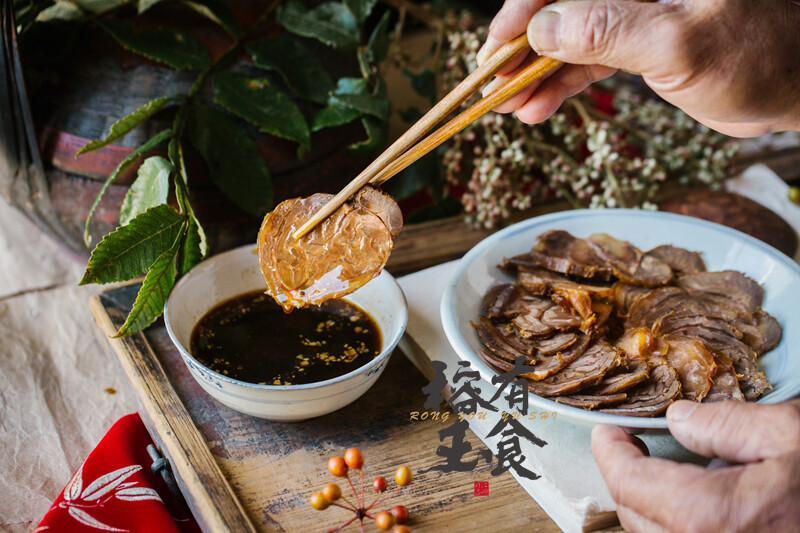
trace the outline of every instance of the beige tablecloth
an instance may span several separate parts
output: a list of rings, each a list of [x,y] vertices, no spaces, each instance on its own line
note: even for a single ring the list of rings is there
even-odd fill
[[[70,477],[116,419],[136,409],[136,404],[127,392],[127,386],[97,335],[87,301],[98,286],[77,287],[84,265],[83,259],[71,256],[18,212],[0,199],[0,439],[0,531],[30,531],[44,514]]]

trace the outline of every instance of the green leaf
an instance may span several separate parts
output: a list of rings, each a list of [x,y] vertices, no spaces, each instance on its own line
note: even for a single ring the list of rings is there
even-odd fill
[[[219,0],[184,0],[184,3],[188,5],[193,9],[221,26],[228,34],[237,39],[242,36],[242,30],[237,19],[227,6],[227,5]]]
[[[368,43],[368,48],[372,55],[372,61],[375,63],[382,63],[386,58],[388,54],[390,41],[389,42],[388,30],[390,13],[388,10],[380,20],[370,36]]]
[[[241,73],[225,71],[217,74],[214,79],[214,100],[229,111],[247,120],[259,128],[259,131],[294,141],[305,146],[310,146],[310,133],[305,119],[300,110],[290,97],[276,88],[266,78],[253,78]]]
[[[201,243],[203,238],[201,234],[202,229],[198,224],[195,218],[190,217],[186,237],[184,242],[181,269],[181,274],[184,274],[203,259],[204,255],[201,248]]]
[[[137,10],[140,15],[145,12],[155,5],[159,3],[164,0],[137,0]]]
[[[345,5],[355,18],[357,24],[361,25],[369,16],[372,10],[376,4],[378,0],[344,0]]]
[[[133,306],[124,323],[113,337],[119,337],[127,335],[143,330],[154,322],[162,313],[168,296],[175,282],[176,276],[176,259],[182,238],[186,230],[186,222],[184,219],[182,230],[170,247],[160,255],[150,267],[135,300]]]
[[[173,135],[171,128],[160,132],[128,155],[115,169],[109,176],[103,184],[90,209],[85,223],[84,234],[84,241],[87,247],[90,246],[90,224],[96,209],[109,186],[116,180],[118,176],[124,172],[144,154],[150,151]]]
[[[188,131],[192,144],[202,154],[208,165],[211,179],[229,198],[246,211],[257,216],[262,216],[272,207],[272,186],[269,171],[255,144],[243,128],[222,111],[211,106],[196,106],[189,116]]]
[[[16,9],[15,20],[17,26],[23,31],[31,24],[32,24],[40,13],[54,5],[54,0],[29,0]]]
[[[349,107],[339,104],[334,103],[323,109],[315,116],[311,129],[314,133],[324,128],[343,125],[351,122],[362,115],[357,111]]]
[[[330,77],[313,54],[301,43],[287,34],[283,34],[276,37],[265,39],[247,44],[245,48],[252,57],[253,63],[259,67],[268,70],[277,71],[283,78],[288,86],[301,97],[321,104],[326,102],[329,92],[333,90],[333,83]]]
[[[358,45],[359,33],[357,22],[351,12],[340,2],[333,1],[324,3],[311,10],[306,11],[303,3],[297,0],[292,0],[279,6],[276,16],[277,21],[287,30],[298,35],[316,39],[329,46],[340,49],[352,49]]]
[[[367,95],[343,94],[341,95],[336,95],[335,99],[338,103],[356,110],[363,114],[371,115],[384,121],[388,120],[391,110],[391,104],[388,99]]]
[[[80,285],[92,283],[107,283],[127,280],[142,274],[155,262],[157,258],[171,247],[182,230],[186,217],[176,212],[174,208],[164,204],[151,208],[133,219],[128,225],[122,226],[113,232],[106,235],[93,251]]]
[[[373,154],[377,151],[385,146],[388,136],[388,123],[370,116],[362,117],[362,123],[367,134],[367,140],[353,144],[347,148],[355,155],[362,156],[368,156]]]
[[[210,65],[210,57],[201,43],[187,34],[179,30],[163,28],[147,28],[134,32],[133,27],[127,21],[117,20],[108,20],[100,23],[103,28],[121,45],[126,49],[158,62],[160,62],[179,70],[186,68],[194,70],[201,70]]]
[[[131,220],[148,209],[167,202],[169,187],[169,177],[174,168],[170,162],[159,156],[154,156],[145,160],[138,170],[137,177],[126,195],[120,210],[120,225],[126,225]]]
[[[129,0],[74,0],[80,7],[94,13],[100,13],[114,9],[131,1]]]
[[[140,107],[130,114],[118,120],[112,125],[108,134],[104,139],[91,141],[85,145],[75,154],[75,158],[81,155],[101,148],[113,142],[122,137],[134,129],[160,110],[170,102],[178,99],[180,97],[174,96],[154,99]]]
[[[424,68],[417,72],[410,71],[409,69],[405,68],[402,73],[409,79],[413,89],[420,95],[427,98],[433,103],[436,99],[436,78],[434,72],[429,69]]]
[[[36,18],[36,22],[42,22],[55,20],[70,21],[80,20],[84,18],[84,13],[82,9],[70,1],[62,0],[60,1],[56,1],[54,5],[41,11]]]

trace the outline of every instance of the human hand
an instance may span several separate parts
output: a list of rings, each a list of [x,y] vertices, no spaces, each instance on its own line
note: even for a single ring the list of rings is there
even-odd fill
[[[743,532],[777,531],[800,532],[800,401],[770,405],[729,402],[702,404],[683,400],[675,403],[667,410],[669,428],[674,437],[688,449],[706,457],[719,457],[736,464],[713,470],[690,464],[680,464],[664,459],[647,457],[645,443],[618,427],[598,425],[592,431],[593,454],[612,496],[617,503],[617,513],[621,523],[628,531]]]
[[[545,80],[532,85],[498,108],[499,113],[515,111],[519,119],[528,123],[538,123],[550,117],[565,99],[578,93],[594,82],[611,76],[618,68],[641,75],[648,85],[663,98],[705,125],[728,135],[748,137],[775,131],[800,129],[800,7],[789,0],[663,0],[657,3],[643,3],[630,0],[597,0],[561,2],[543,7],[547,0],[507,0],[490,25],[490,34],[478,57],[479,64],[504,43],[526,31],[532,47],[537,53],[568,63],[560,71]],[[504,80],[535,57],[534,52],[506,66],[499,77]]]

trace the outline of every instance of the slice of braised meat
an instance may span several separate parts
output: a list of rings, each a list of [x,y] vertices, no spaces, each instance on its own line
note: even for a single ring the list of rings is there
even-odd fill
[[[481,317],[477,324],[472,324],[475,329],[482,344],[498,357],[512,363],[520,356],[529,357],[531,354],[517,349],[509,343],[500,331],[485,317]]]
[[[744,343],[720,331],[701,327],[688,327],[677,331],[676,333],[695,336],[701,339],[708,348],[715,352],[725,353],[732,361],[740,382],[740,387],[747,400],[753,401],[759,398],[766,391],[772,387],[763,371],[759,371],[756,362],[756,356],[752,349]]]
[[[401,231],[403,227],[403,217],[399,206],[391,196],[377,189],[367,185],[362,188],[353,198],[351,202],[354,208],[362,207],[367,210],[377,215],[385,224],[393,237],[398,235]]]
[[[729,400],[738,401],[745,401],[745,397],[741,390],[737,376],[731,360],[724,352],[714,352],[714,356],[717,367],[717,371],[710,389],[703,401],[708,403],[709,402],[725,401]]]
[[[650,293],[655,289],[619,282],[614,285],[614,299],[617,309],[618,314],[622,316],[627,316],[629,310],[635,301],[637,299]]]
[[[742,339],[743,335],[742,331],[731,325],[728,321],[712,316],[704,314],[699,314],[694,310],[688,310],[680,309],[680,310],[663,315],[652,324],[652,331],[657,335],[666,335],[687,327],[702,327],[718,330],[737,339]]]
[[[507,317],[508,310],[516,300],[521,297],[523,290],[520,286],[514,283],[507,283],[494,286],[488,291],[484,297],[482,304],[482,308],[488,317],[495,318]]]
[[[662,338],[670,345],[665,357],[669,363],[678,373],[684,398],[700,402],[708,394],[717,368],[713,355],[699,339],[695,337],[678,335],[668,335]]]
[[[650,287],[664,285],[672,281],[673,277],[672,269],[665,263],[656,257],[647,255],[630,243],[616,239],[604,233],[599,233],[590,236],[586,241],[603,261],[610,266],[614,274],[623,282]]]
[[[665,287],[654,290],[649,293],[636,298],[628,310],[627,318],[625,322],[626,329],[631,328],[648,327],[661,316],[677,308],[677,303],[669,301],[678,298],[684,298],[686,294],[682,289],[675,287]]]
[[[771,350],[777,346],[780,342],[782,337],[782,328],[779,322],[773,317],[764,311],[760,309],[755,316],[758,328],[762,335],[762,343],[758,351],[760,354]]]
[[[581,318],[564,309],[551,299],[538,296],[530,296],[525,311],[513,318],[512,324],[523,338],[544,337],[557,330],[564,331],[578,329],[582,323]]]
[[[495,329],[502,337],[504,341],[516,351],[520,352],[530,357],[535,356],[538,352],[536,345],[535,339],[527,339],[519,335],[514,327],[509,323],[498,323]]]
[[[667,364],[659,364],[652,368],[650,377],[643,383],[626,392],[628,398],[616,407],[600,410],[604,413],[627,416],[650,417],[660,415],[665,412],[669,405],[681,397],[681,384],[677,372]]]
[[[703,272],[682,275],[677,280],[677,285],[691,293],[703,292],[721,296],[732,299],[741,304],[746,311],[751,314],[755,313],[761,305],[763,298],[763,292],[760,285],[740,272],[728,270],[716,272]]]
[[[555,400],[556,402],[570,406],[591,410],[602,407],[618,404],[627,399],[626,393],[618,393],[616,394],[601,395],[579,394],[556,397]]]
[[[563,230],[553,230],[541,234],[529,254],[532,263],[552,271],[568,275],[607,280],[612,279],[612,271],[600,257],[588,245],[584,239],[580,239]]]
[[[558,372],[540,381],[529,381],[528,389],[539,396],[548,397],[571,393],[600,382],[605,374],[620,364],[621,360],[619,352],[612,346],[605,341],[599,340],[587,348],[584,353]]]
[[[287,311],[296,308],[319,304],[328,299],[340,297],[356,290],[378,275],[385,264],[393,247],[392,232],[381,217],[393,218],[385,213],[380,216],[358,204],[346,203],[301,239],[295,240],[292,234],[311,216],[334,196],[327,194],[316,194],[307,198],[291,199],[283,202],[264,218],[258,237],[259,259],[268,294]]]
[[[620,393],[646,380],[650,374],[650,369],[648,363],[643,360],[634,360],[629,362],[626,366],[616,369],[605,376],[599,384],[586,390],[585,393],[591,395],[612,395]]]
[[[574,344],[580,339],[584,337],[578,333],[572,332],[557,332],[550,337],[539,339],[530,339],[538,354],[545,355],[552,355],[564,351]]]
[[[602,299],[614,298],[614,290],[613,286],[609,284],[582,282],[577,282],[570,280],[559,274],[551,272],[545,269],[536,267],[538,268],[518,270],[518,282],[530,292],[534,294],[545,295],[557,290],[565,290],[582,291],[587,293],[592,297]]]
[[[686,274],[706,271],[706,266],[700,254],[685,249],[670,245],[661,245],[647,252],[646,255],[655,257],[668,265],[677,274]]]
[[[522,376],[535,381],[543,380],[559,372],[585,353],[591,341],[591,337],[584,335],[579,335],[578,339],[566,350],[547,356],[543,354],[538,354],[534,372],[522,374]]]

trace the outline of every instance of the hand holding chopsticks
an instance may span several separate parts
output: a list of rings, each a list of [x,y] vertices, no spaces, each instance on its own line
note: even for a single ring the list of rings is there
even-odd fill
[[[325,205],[320,209],[293,234],[295,239],[301,238],[342,205],[349,198],[368,183],[380,185],[428,153],[492,109],[503,103],[532,83],[550,73],[564,63],[560,61],[544,57],[539,57],[491,93],[474,104],[418,144],[411,147],[432,128],[453,111],[514,58],[530,49],[526,36],[522,35],[504,45],[440,101]]]

